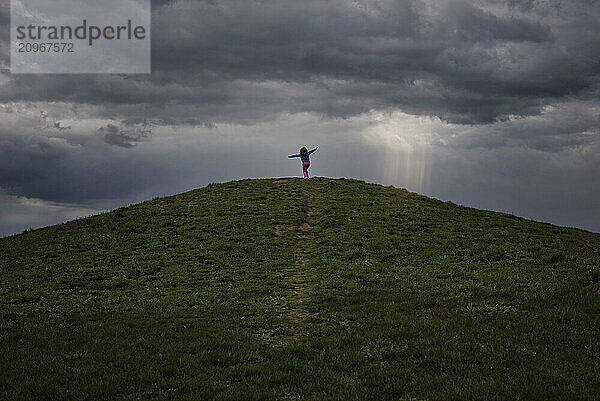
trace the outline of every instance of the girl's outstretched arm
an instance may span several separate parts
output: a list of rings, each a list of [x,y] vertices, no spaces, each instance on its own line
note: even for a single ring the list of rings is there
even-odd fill
[[[296,155],[288,155],[288,158],[300,157],[302,155],[298,154],[294,154]]]
[[[318,149],[318,146],[308,152],[309,155],[314,152]]]

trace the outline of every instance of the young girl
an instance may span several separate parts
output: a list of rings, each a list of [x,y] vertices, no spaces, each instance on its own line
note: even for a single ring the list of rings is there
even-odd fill
[[[299,154],[291,155],[288,156],[288,158],[299,157],[301,158],[302,165],[304,178],[309,178],[308,171],[309,166],[310,168],[310,159],[309,155],[314,152],[319,148],[317,147],[309,151],[308,152],[306,147],[302,147]]]

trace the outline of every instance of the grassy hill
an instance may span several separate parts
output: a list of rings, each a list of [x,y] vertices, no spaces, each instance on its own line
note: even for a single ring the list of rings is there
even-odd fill
[[[100,215],[0,239],[0,399],[284,399],[309,400],[334,399],[505,400],[518,399],[591,400],[600,397],[600,234],[534,222],[508,215],[458,206],[397,189],[354,180],[311,179],[251,180],[218,184],[171,197],[156,199]]]

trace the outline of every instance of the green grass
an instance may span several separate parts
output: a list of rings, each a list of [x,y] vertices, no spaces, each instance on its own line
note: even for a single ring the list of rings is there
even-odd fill
[[[600,234],[530,221],[509,215],[458,206],[397,189],[357,181],[316,178],[309,180],[249,180],[211,185],[201,189],[124,208],[112,212],[0,239],[0,399],[288,399],[549,400],[591,400],[600,398]]]

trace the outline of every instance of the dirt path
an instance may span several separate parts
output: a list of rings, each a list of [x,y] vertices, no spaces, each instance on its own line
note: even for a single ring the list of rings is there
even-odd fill
[[[292,234],[297,238],[294,255],[294,263],[286,272],[286,276],[285,280],[293,285],[290,300],[289,311],[291,319],[295,322],[296,329],[293,335],[295,337],[301,337],[303,334],[301,330],[302,323],[306,321],[307,315],[303,305],[306,299],[306,288],[307,284],[306,275],[306,267],[309,255],[309,250],[307,246],[307,241],[312,234],[311,229],[318,221],[317,216],[322,212],[318,209],[313,208],[308,210],[306,217],[306,221],[297,226],[291,225],[286,226],[280,225],[276,227],[276,234],[280,236]]]

